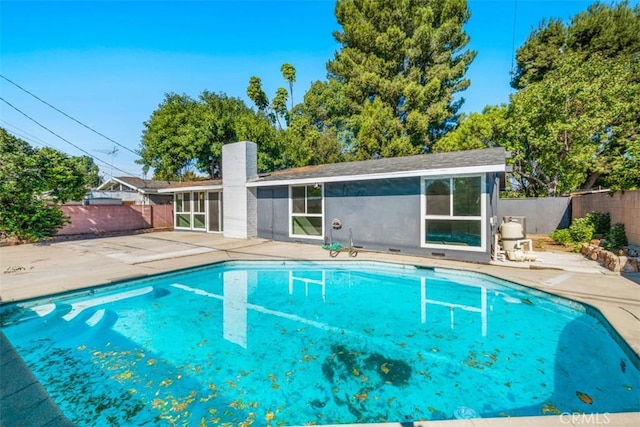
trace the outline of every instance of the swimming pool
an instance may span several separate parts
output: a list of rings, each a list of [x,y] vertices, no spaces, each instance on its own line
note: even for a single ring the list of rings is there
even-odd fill
[[[638,358],[593,308],[483,275],[468,272],[367,262],[224,262],[41,300],[3,306],[3,331],[63,412],[79,425],[177,425],[222,424],[287,425],[426,420],[478,417],[543,415],[576,412],[594,413],[640,411]]]

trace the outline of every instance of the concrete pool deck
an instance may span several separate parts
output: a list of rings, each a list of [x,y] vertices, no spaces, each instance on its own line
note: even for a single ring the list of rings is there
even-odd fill
[[[231,239],[215,234],[180,232],[156,232],[135,235],[63,241],[41,244],[0,247],[0,298],[2,303],[25,300],[112,282],[222,261],[238,259],[265,259],[330,260],[329,254],[318,245],[277,242],[259,239]],[[526,264],[484,265],[396,254],[361,251],[357,258],[350,258],[344,252],[335,259],[347,262],[355,260],[381,261],[430,267],[459,268],[487,274],[586,303],[598,308],[620,335],[636,353],[640,355],[640,278],[638,274],[625,277],[602,268],[578,254],[556,253],[537,253],[542,261]],[[622,426],[640,426],[640,413],[622,413],[590,418],[572,418],[568,415],[560,416],[528,417],[416,423],[413,425],[474,426],[545,426],[603,424]],[[3,344],[0,368],[3,379],[0,392],[2,421],[20,420],[23,415],[16,413],[11,419],[11,401],[16,399],[19,388],[8,388],[5,379],[16,375],[5,362],[5,349]],[[53,418],[46,422],[8,423],[5,425],[60,425]],[[400,423],[392,423],[388,426],[400,426]]]

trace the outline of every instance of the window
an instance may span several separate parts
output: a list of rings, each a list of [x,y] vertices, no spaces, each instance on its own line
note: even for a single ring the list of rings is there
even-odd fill
[[[472,249],[481,250],[484,246],[483,206],[484,206],[483,188],[484,180],[483,176],[469,176],[465,177],[459,177],[428,179],[423,180],[423,238],[422,247],[444,247],[448,246],[454,249]]]
[[[191,219],[190,214],[191,206],[190,193],[175,193],[175,228],[191,228]]]
[[[316,185],[294,186],[290,186],[290,211],[291,215],[290,228],[290,232],[291,236],[318,238],[323,238],[323,187],[317,184]]]
[[[193,192],[193,229],[199,229],[204,230],[206,227],[205,202],[205,192]]]

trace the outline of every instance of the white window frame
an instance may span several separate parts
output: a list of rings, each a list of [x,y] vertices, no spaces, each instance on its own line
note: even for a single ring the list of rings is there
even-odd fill
[[[174,229],[179,230],[192,230],[192,197],[191,192],[176,192],[174,195]],[[182,227],[178,226],[178,215],[189,215],[189,227]],[[178,211],[178,195],[182,196],[182,205],[183,207],[181,211]],[[185,204],[184,197],[185,193],[189,195],[188,210],[185,210]]]
[[[486,180],[486,174],[466,174],[464,175],[426,176],[421,177],[420,218],[421,225],[420,230],[420,247],[425,248],[441,249],[474,252],[486,252],[487,243],[486,230],[486,205],[487,201]],[[426,208],[426,180],[449,179],[451,184],[450,188],[454,188],[453,183],[453,179],[460,178],[471,178],[475,177],[481,177],[480,190],[480,216],[453,216],[453,193],[450,194],[450,215],[427,215]],[[426,226],[425,222],[429,219],[436,220],[475,220],[480,221],[481,242],[480,246],[469,246],[442,244],[427,243],[425,238],[426,236]]]
[[[319,240],[324,240],[324,229],[325,224],[324,220],[325,204],[324,184],[300,184],[298,185],[289,185],[288,191],[289,195],[288,219],[289,225],[289,237],[294,238],[301,238]],[[293,188],[300,187],[305,187],[305,212],[307,209],[307,186],[320,185],[321,193],[321,213],[317,214],[313,213],[293,213]],[[297,216],[304,217],[317,217],[321,218],[321,235],[317,236],[294,234],[293,231],[293,217]]]

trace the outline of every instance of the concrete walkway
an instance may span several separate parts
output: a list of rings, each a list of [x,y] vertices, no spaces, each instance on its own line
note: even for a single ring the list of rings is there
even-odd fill
[[[158,232],[136,235],[56,242],[45,244],[0,247],[0,298],[3,303],[24,300],[147,275],[232,259],[272,259],[329,260],[328,252],[316,245],[275,242],[258,239],[230,239],[214,234],[179,232]],[[604,269],[578,254],[554,253],[539,253],[540,261],[531,264],[505,262],[498,265],[482,265],[403,255],[364,251],[353,259],[342,253],[335,259],[347,261],[360,260],[382,261],[414,265],[465,269],[488,274],[580,301],[598,308],[635,352],[640,355],[640,278],[635,276],[624,277]],[[572,425],[570,420],[547,416],[542,417],[444,422],[446,426],[559,425]],[[640,413],[609,414],[611,425],[640,426]],[[429,421],[429,425],[440,425]],[[3,380],[3,401],[5,389]]]

